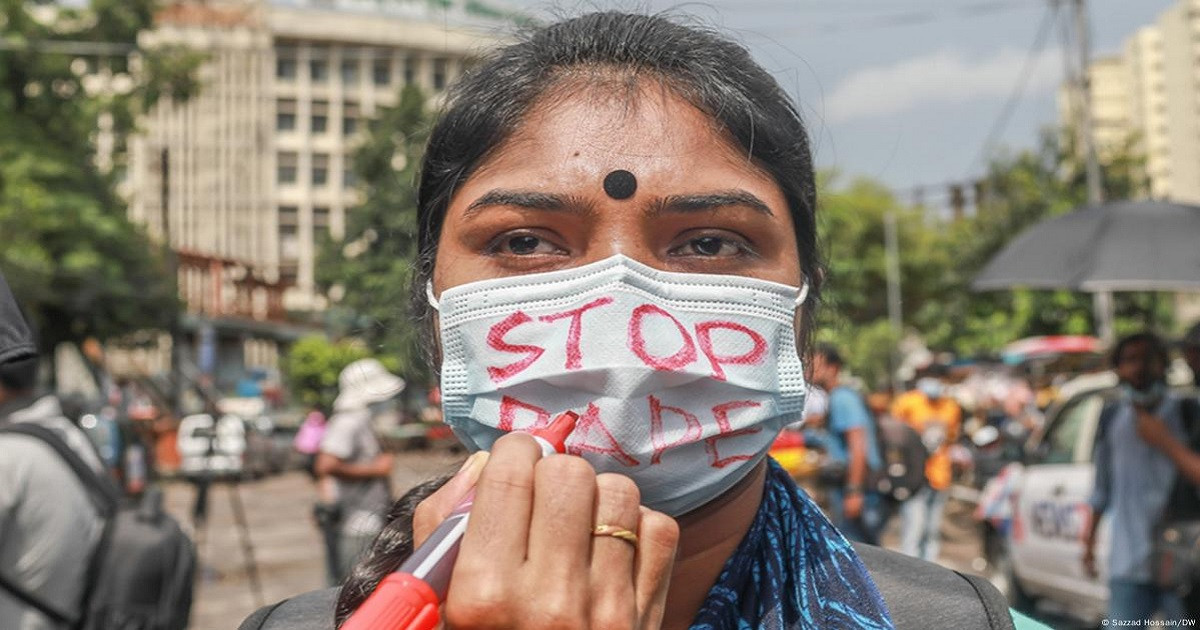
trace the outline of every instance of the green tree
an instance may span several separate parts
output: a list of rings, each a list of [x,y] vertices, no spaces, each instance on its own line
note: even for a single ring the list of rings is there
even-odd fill
[[[368,351],[359,344],[348,341],[332,342],[322,336],[309,336],[296,341],[290,348],[283,362],[283,372],[296,399],[306,406],[316,406],[329,412],[338,393],[338,378],[342,370],[352,362],[369,356]]]
[[[929,347],[968,356],[998,352],[1007,343],[1026,336],[1049,334],[1087,334],[1093,332],[1091,295],[1073,292],[1021,290],[979,293],[970,290],[971,280],[1008,241],[1039,221],[1068,212],[1086,202],[1083,169],[1068,141],[1073,135],[1047,132],[1035,149],[993,157],[982,185],[987,194],[977,213],[955,222],[927,217],[924,209],[904,205],[879,183],[860,178],[843,185],[835,173],[822,173],[818,227],[828,263],[825,303],[819,322],[818,339],[834,343],[846,353],[851,369],[873,386],[885,383],[890,355],[898,340],[888,322],[883,218],[896,215],[902,288],[902,311],[905,328],[921,335]],[[1141,159],[1137,157],[1132,140],[1110,155],[1103,166],[1106,199],[1133,198],[1146,189]],[[1117,333],[1164,323],[1166,304],[1151,294],[1116,294]]]
[[[368,138],[354,156],[354,169],[362,186],[364,202],[348,212],[344,240],[327,239],[323,242],[316,267],[316,282],[324,292],[341,295],[334,303],[335,333],[360,337],[373,354],[392,358],[402,374],[413,380],[423,379],[431,372],[420,347],[421,324],[413,313],[410,288],[414,275],[417,253],[416,184],[418,167],[430,124],[424,96],[415,85],[403,87],[396,106],[386,109],[370,124]]]
[[[175,287],[157,247],[127,219],[125,205],[116,192],[117,174],[99,168],[94,140],[98,121],[105,118],[117,139],[132,133],[137,117],[164,94],[183,99],[196,89],[191,73],[201,58],[173,49],[147,51],[136,48],[137,32],[152,25],[154,3],[148,0],[95,0],[86,8],[71,8],[45,2],[0,1],[0,21],[5,50],[0,51],[0,169],[0,266],[38,327],[44,348],[90,336],[106,339],[149,328],[164,328],[177,311]],[[109,89],[89,91],[89,69],[106,66],[114,79]],[[112,57],[77,56],[63,52],[90,42],[102,44]]]
[[[916,320],[931,346],[968,355],[996,351],[1008,341],[1032,335],[1063,334],[1088,334],[1095,331],[1091,295],[1068,291],[1035,291],[1019,289],[1011,291],[975,293],[970,290],[970,281],[1007,242],[1040,221],[1072,211],[1086,203],[1086,186],[1083,163],[1078,159],[1073,143],[1074,134],[1067,131],[1046,131],[1035,149],[993,158],[982,184],[987,196],[975,215],[948,225],[945,235],[946,246],[956,264],[947,267],[946,293]],[[1132,199],[1145,192],[1144,160],[1137,155],[1133,137],[1106,157],[1102,164],[1105,199]],[[1153,294],[1119,293],[1114,296],[1118,333],[1165,324],[1165,307]]]
[[[881,384],[887,377],[890,354],[898,340],[888,321],[886,261],[884,222],[887,215],[896,215],[902,283],[902,311],[906,322],[911,322],[922,305],[936,300],[944,289],[945,268],[950,265],[949,255],[941,245],[939,233],[930,227],[921,209],[901,204],[885,186],[861,177],[842,186],[837,173],[823,173],[819,179],[818,233],[827,263],[827,274],[817,337],[821,341],[831,342],[844,352],[853,371],[873,385]]]

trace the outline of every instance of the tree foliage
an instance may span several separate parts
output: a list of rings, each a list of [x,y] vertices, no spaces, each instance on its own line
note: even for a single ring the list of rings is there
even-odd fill
[[[889,212],[897,217],[903,319],[906,331],[918,333],[930,348],[968,356],[994,353],[1013,340],[1033,335],[1094,333],[1092,296],[1076,292],[1019,290],[979,293],[970,290],[971,280],[1012,238],[1039,222],[1086,204],[1084,170],[1069,139],[1071,133],[1046,133],[1036,148],[993,158],[981,185],[986,194],[974,213],[957,221],[926,217],[926,209],[904,205],[879,184],[860,179],[842,185],[834,174],[822,176],[819,227],[828,260],[826,301],[819,338],[836,343],[848,356],[851,368],[874,386],[886,382],[890,354],[898,341],[887,320],[886,268],[883,220]],[[1131,143],[1110,155],[1103,166],[1106,199],[1133,199],[1146,190],[1142,160],[1138,158]],[[1122,293],[1115,295],[1117,333],[1164,325],[1167,304],[1152,294]]]
[[[125,204],[116,192],[118,173],[99,167],[95,140],[99,121],[104,120],[118,140],[133,132],[136,118],[164,94],[183,99],[197,89],[191,75],[201,58],[175,50],[144,51],[136,48],[137,32],[151,25],[154,3],[149,0],[94,0],[84,9],[48,3],[0,0],[0,22],[6,47],[0,54],[0,173],[0,266],[38,327],[43,347],[93,336],[103,340],[143,329],[165,327],[178,310],[175,286],[158,248],[127,218]],[[55,43],[78,47],[92,42],[115,52],[106,56],[68,54]],[[97,71],[112,79],[98,90]]]
[[[328,412],[332,407],[338,392],[338,378],[342,370],[352,362],[370,355],[362,345],[347,341],[332,342],[322,336],[309,336],[296,341],[291,347],[283,363],[282,370],[295,398],[306,406],[315,406]]]
[[[371,123],[365,143],[354,155],[354,169],[362,186],[364,203],[348,211],[344,240],[326,239],[321,247],[316,268],[316,282],[323,291],[340,296],[331,309],[335,333],[360,337],[373,354],[392,358],[398,370],[409,380],[419,381],[431,373],[420,347],[421,325],[410,306],[411,288],[417,255],[416,184],[418,167],[430,124],[424,97],[417,86],[409,85],[403,88],[396,106],[386,109]]]

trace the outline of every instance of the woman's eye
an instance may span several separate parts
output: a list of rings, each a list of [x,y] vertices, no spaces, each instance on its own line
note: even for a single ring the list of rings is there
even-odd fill
[[[676,249],[677,255],[707,257],[718,257],[737,256],[748,252],[748,247],[742,243],[731,239],[714,236],[705,236],[691,239],[681,247]]]
[[[562,249],[544,238],[530,234],[510,234],[499,237],[489,249],[493,253],[521,256],[562,253]]]

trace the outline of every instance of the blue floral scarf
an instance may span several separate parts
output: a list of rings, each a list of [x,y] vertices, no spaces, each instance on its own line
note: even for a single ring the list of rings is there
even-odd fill
[[[878,590],[850,544],[834,527],[811,499],[801,492],[789,475],[773,459],[769,461],[763,501],[747,534],[728,561],[691,627],[692,630],[724,630],[893,629],[893,623]]]

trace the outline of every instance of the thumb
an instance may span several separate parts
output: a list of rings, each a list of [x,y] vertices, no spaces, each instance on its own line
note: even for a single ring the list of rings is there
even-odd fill
[[[475,486],[490,454],[486,451],[479,451],[470,456],[455,475],[438,490],[418,504],[413,517],[413,538],[416,547],[422,544],[440,523],[446,519]]]

